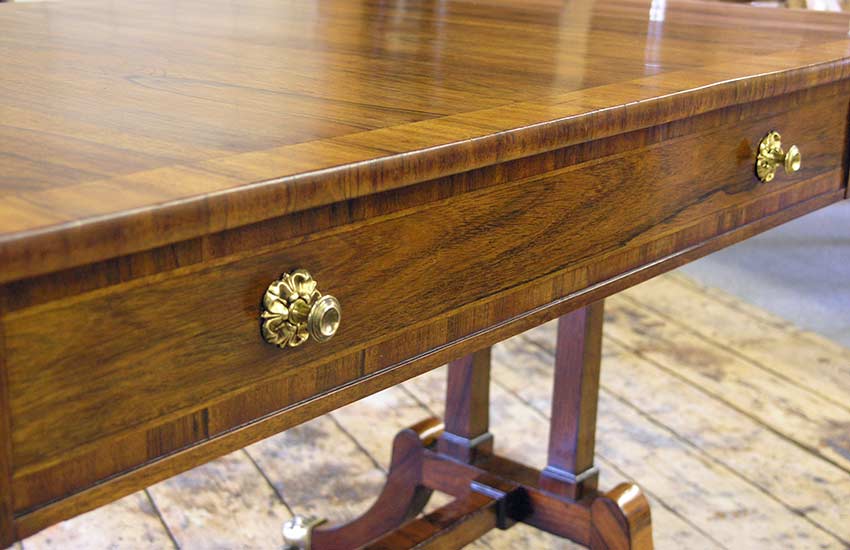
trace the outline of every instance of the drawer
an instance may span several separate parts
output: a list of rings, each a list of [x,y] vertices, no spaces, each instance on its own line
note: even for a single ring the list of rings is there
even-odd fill
[[[126,469],[227,432],[258,417],[413,360],[436,347],[476,335],[494,325],[697,246],[813,200],[837,200],[842,190],[847,103],[843,97],[822,92],[788,97],[719,111],[591,144],[575,146],[452,178],[432,187],[433,200],[412,207],[404,204],[404,189],[382,196],[380,204],[402,204],[360,221],[210,260],[9,312],[3,319],[11,416],[16,510],[26,511]],[[333,339],[283,349],[265,342],[260,329],[260,303],[271,281],[297,268],[307,269],[322,292],[335,296],[342,306],[341,326]],[[802,169],[789,175],[780,170],[772,182],[760,183],[754,171],[757,144],[772,129],[780,130],[785,148],[794,142],[802,153]],[[81,457],[95,465],[79,475]]]

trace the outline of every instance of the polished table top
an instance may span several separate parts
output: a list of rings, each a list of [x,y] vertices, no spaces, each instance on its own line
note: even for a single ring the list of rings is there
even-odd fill
[[[215,0],[75,1],[0,5],[0,265],[0,283],[162,245],[304,209],[465,170],[659,122],[834,79],[849,70],[848,16],[684,0],[611,2],[540,0],[534,2],[449,0],[424,2]],[[757,87],[746,80],[760,74]]]
[[[581,325],[600,325],[601,308],[589,305],[648,278],[847,197],[847,124],[850,105],[850,22],[845,15],[694,1],[404,1],[156,0],[72,1],[0,4],[0,547],[60,521],[493,344],[543,322],[569,314]],[[586,544],[590,527],[585,520],[548,527]],[[556,450],[568,451],[573,439],[556,437]],[[571,457],[589,458],[592,446]]]

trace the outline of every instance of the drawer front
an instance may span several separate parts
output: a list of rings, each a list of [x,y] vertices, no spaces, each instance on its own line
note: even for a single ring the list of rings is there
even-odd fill
[[[243,422],[406,361],[446,341],[462,339],[514,315],[598,283],[816,197],[837,197],[841,187],[848,100],[836,94],[802,96],[730,109],[695,120],[649,129],[628,137],[633,149],[526,178],[461,193],[389,215],[283,243],[258,253],[160,274],[15,311],[3,319],[14,446],[15,509],[23,511],[77,490],[86,483],[220,434]],[[342,323],[335,338],[283,350],[264,341],[260,332],[260,302],[270,282],[294,268],[308,269],[322,290],[341,301]],[[794,174],[779,173],[771,183],[760,183],[754,174],[755,153],[759,140],[770,130],[781,130],[784,144],[796,144],[802,153],[802,168]],[[64,475],[63,468],[80,468],[77,459],[91,462],[91,452],[101,459],[83,475]],[[570,165],[578,154],[564,149],[559,162]],[[116,452],[113,442],[122,437],[130,441]]]

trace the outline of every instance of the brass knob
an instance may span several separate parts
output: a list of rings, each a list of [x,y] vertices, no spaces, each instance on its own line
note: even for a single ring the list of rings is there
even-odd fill
[[[331,295],[323,295],[318,291],[316,282],[306,270],[298,269],[290,273],[284,273],[281,278],[271,283],[263,296],[261,318],[261,333],[266,342],[282,348],[299,346],[311,337],[320,342],[327,341],[337,333],[341,319],[341,309],[339,301]]]
[[[792,173],[798,171],[801,166],[801,154],[796,145],[792,145],[787,152],[783,150],[781,142],[781,135],[776,131],[771,131],[759,143],[756,166],[756,173],[760,181],[765,182],[769,182],[773,180],[779,166],[783,166],[786,173]]]

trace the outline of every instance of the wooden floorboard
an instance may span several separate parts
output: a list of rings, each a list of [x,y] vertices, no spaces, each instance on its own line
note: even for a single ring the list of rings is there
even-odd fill
[[[597,449],[603,487],[628,479],[639,482],[651,500],[656,547],[663,549],[737,548],[850,548],[850,368],[850,351],[715,289],[705,288],[676,273],[654,279],[608,300]],[[361,401],[38,534],[22,542],[22,550],[42,548],[279,548],[281,523],[295,513],[319,515],[334,520],[349,520],[368,508],[382,485],[394,433],[429,414],[441,414],[446,372],[440,369]],[[498,452],[538,467],[544,464],[555,327],[550,323],[495,347],[491,419]],[[571,544],[519,524],[510,530],[491,532],[470,548],[576,548]]]

